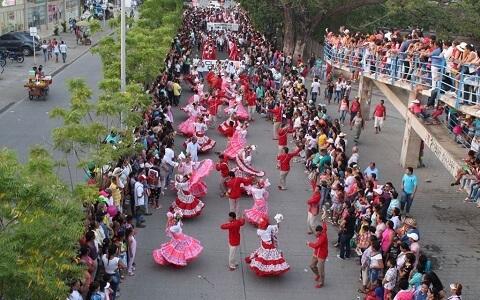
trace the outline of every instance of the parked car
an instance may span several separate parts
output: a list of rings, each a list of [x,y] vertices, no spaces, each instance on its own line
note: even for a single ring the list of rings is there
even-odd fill
[[[35,47],[35,51],[40,51],[40,44],[36,38],[34,43],[32,38],[24,32],[10,32],[0,36],[0,48],[4,48],[10,51],[21,52],[26,56],[32,55]]]

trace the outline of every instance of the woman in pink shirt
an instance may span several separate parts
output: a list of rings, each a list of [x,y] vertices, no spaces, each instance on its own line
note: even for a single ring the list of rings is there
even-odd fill
[[[389,220],[389,221],[386,222],[386,229],[382,232],[381,247],[382,252],[385,256],[389,251],[391,246],[392,245],[395,234],[394,230],[394,226],[393,222]]]

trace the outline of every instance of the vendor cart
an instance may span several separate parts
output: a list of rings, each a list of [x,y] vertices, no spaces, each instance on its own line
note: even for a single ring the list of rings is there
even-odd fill
[[[44,76],[44,77],[38,80],[34,80],[30,79],[24,86],[28,89],[28,96],[31,101],[35,98],[38,100],[42,99],[45,100],[49,90],[49,86],[52,82],[51,76]]]

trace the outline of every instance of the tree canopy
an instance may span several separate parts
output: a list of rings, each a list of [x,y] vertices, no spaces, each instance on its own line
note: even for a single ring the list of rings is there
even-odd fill
[[[454,37],[459,35],[480,38],[480,2],[475,0],[460,0],[456,1],[442,0],[309,0],[302,1],[286,0],[275,1],[271,0],[240,0],[241,5],[247,10],[255,25],[267,35],[274,31],[281,33],[283,50],[290,54],[309,54],[312,40],[323,36],[325,28],[336,28],[343,25],[359,31],[371,31],[381,27],[390,27],[407,29],[413,26],[433,31],[441,37]],[[461,22],[458,22],[460,16]]]
[[[13,152],[5,149],[0,151],[0,254],[0,299],[64,299],[68,292],[68,282],[80,277],[81,268],[72,262],[76,254],[76,246],[83,231],[82,210],[80,203],[74,199],[69,191],[55,174],[55,163],[46,150],[34,146],[26,164],[19,163]]]

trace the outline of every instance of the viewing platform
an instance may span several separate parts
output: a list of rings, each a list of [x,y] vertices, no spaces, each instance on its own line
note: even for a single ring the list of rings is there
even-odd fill
[[[445,67],[419,61],[419,58],[402,59],[402,52],[387,61],[383,58],[369,54],[367,48],[359,49],[337,48],[327,44],[324,48],[324,58],[327,64],[327,73],[339,72],[346,78],[360,79],[359,94],[363,117],[367,119],[370,114],[370,102],[373,86],[377,87],[405,119],[405,127],[400,162],[404,166],[418,167],[420,163],[419,158],[423,144],[431,150],[454,177],[464,164],[463,159],[475,140],[475,131],[469,130],[474,124],[474,118],[480,118],[480,106],[476,103],[480,96],[479,90],[480,82],[480,77],[461,72],[455,76],[445,73]],[[413,100],[418,100],[423,104],[421,114],[415,114],[409,109]],[[437,106],[444,110],[443,114],[432,119],[432,112]],[[459,128],[463,129],[461,133],[457,132]],[[465,120],[470,122],[466,127]],[[434,79],[432,89],[432,74]]]

